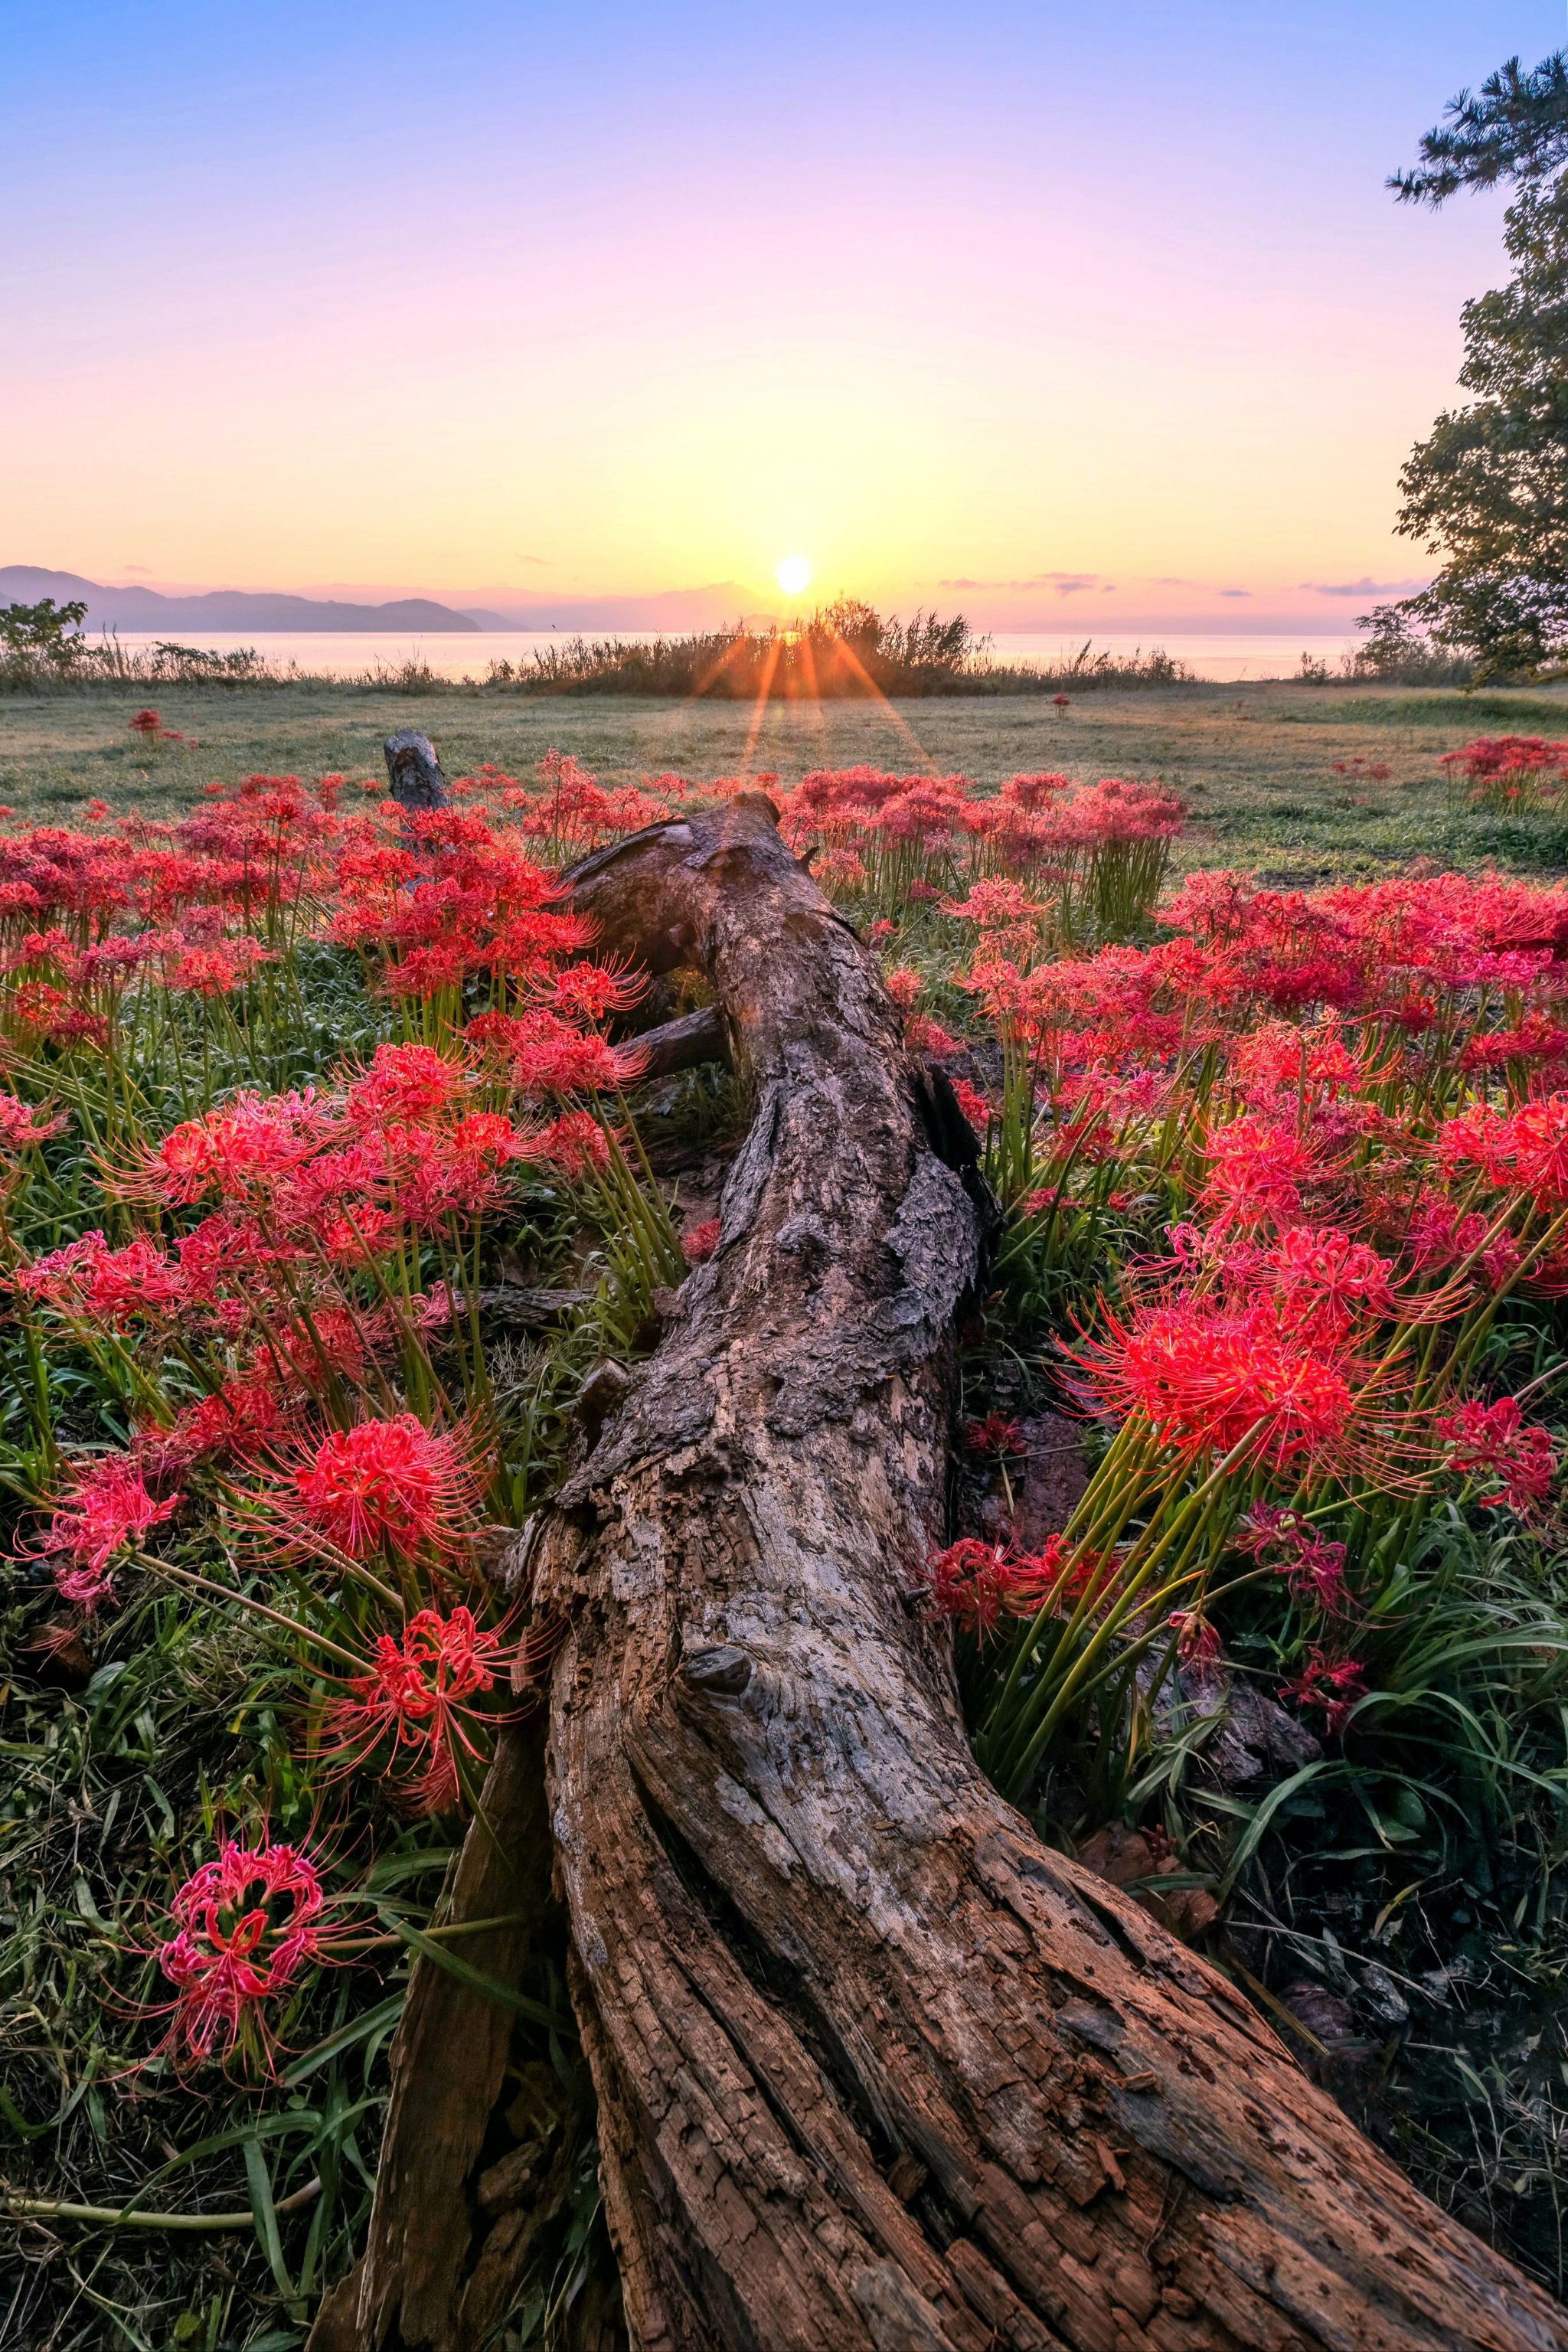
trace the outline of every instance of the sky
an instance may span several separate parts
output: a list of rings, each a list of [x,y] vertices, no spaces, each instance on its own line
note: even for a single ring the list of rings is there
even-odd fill
[[[809,562],[810,592],[968,612],[983,626],[1092,631],[1349,627],[1368,604],[1424,580],[1432,559],[1394,535],[1399,464],[1456,391],[1461,301],[1502,278],[1501,195],[1462,196],[1436,215],[1394,204],[1383,185],[1452,96],[1516,52],[1531,66],[1568,37],[1562,0],[1300,0],[1289,11],[1227,0],[837,0],[765,11],[708,0],[557,5],[271,0],[261,9],[79,0],[67,12],[0,0],[0,277],[7,343],[0,400],[0,558],[147,585],[435,594],[547,616],[576,597],[710,591],[714,616],[777,602],[780,561]]]

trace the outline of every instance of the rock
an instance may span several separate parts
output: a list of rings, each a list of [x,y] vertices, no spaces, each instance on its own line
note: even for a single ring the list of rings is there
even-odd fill
[[[1179,1695],[1197,1715],[1224,1710],[1224,1718],[1203,1748],[1203,1761],[1221,1789],[1243,1787],[1260,1779],[1272,1767],[1292,1772],[1322,1755],[1321,1743],[1271,1696],[1247,1681],[1214,1667],[1181,1667],[1176,1677]]]
[[[1331,2052],[1336,2043],[1351,2043],[1355,2040],[1353,2016],[1349,2001],[1315,1979],[1300,1978],[1286,1986],[1279,1997],[1284,2008],[1321,2043]]]

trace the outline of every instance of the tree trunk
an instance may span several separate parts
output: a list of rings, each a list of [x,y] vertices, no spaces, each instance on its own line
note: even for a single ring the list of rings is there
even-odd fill
[[[578,868],[574,901],[600,922],[600,949],[709,975],[758,1110],[725,1191],[717,1253],[682,1286],[666,1338],[521,1549],[531,1601],[568,1628],[552,1673],[548,1774],[557,1875],[570,1914],[573,1996],[597,2094],[604,2191],[632,2343],[651,2352],[983,2352],[991,2346],[1139,2352],[1365,2352],[1568,2347],[1568,2318],[1544,2294],[1426,2201],[1308,2080],[1237,1990],[1118,1892],[1042,1844],[976,1769],[962,1727],[946,1642],[914,1595],[939,1528],[956,1310],[981,1267],[984,1203],[966,1127],[909,1059],[874,961],[778,837],[767,803],[747,796],[721,814],[652,827]],[[407,2196],[399,2137],[415,2093],[400,2070],[380,2194]],[[369,2274],[357,2300],[362,2347],[384,2340],[386,2301]],[[413,2343],[463,2346],[457,2325]]]

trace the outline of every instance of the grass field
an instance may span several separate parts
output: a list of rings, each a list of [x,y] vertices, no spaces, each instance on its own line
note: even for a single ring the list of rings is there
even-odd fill
[[[1538,870],[1568,867],[1568,823],[1551,817],[1516,821],[1468,811],[1443,777],[1439,755],[1480,733],[1568,733],[1568,693],[1465,693],[1262,685],[1096,693],[1077,698],[1064,715],[1035,698],[905,703],[775,703],[766,707],[749,765],[793,782],[809,768],[867,762],[901,770],[960,770],[985,784],[1024,769],[1159,779],[1188,798],[1193,819],[1179,862],[1252,866],[1284,882],[1366,876],[1420,855],[1467,866],[1489,861]],[[128,726],[146,690],[0,698],[0,796],[27,821],[70,821],[93,797],[164,815],[188,804],[206,780],[259,772],[380,774],[384,736],[410,725],[430,732],[451,775],[489,761],[524,775],[552,743],[610,781],[673,770],[695,779],[733,772],[744,763],[752,715],[747,705],[573,698],[553,701],[456,688],[425,697],[347,687],[159,688],[156,702],[165,725],[196,738],[198,748],[145,744]],[[1335,763],[1358,759],[1392,769],[1386,782],[1335,772]]]

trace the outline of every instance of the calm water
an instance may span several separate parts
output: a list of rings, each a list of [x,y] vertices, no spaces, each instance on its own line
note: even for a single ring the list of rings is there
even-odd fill
[[[483,680],[492,661],[526,662],[533,650],[568,644],[574,632],[434,634],[421,637],[376,633],[247,633],[201,635],[200,644],[226,651],[253,645],[273,667],[294,663],[310,673],[347,677],[420,659],[441,677]],[[1360,642],[1354,635],[1195,635],[1150,632],[1142,635],[1094,637],[1091,648],[1125,656],[1158,646],[1204,678],[1225,682],[1295,675],[1303,652],[1336,669],[1342,654]],[[1056,666],[1072,660],[1083,644],[1081,635],[994,633],[991,645],[997,662]],[[153,635],[123,634],[120,641],[127,649],[153,646]],[[622,631],[621,637],[651,642],[659,633]]]

